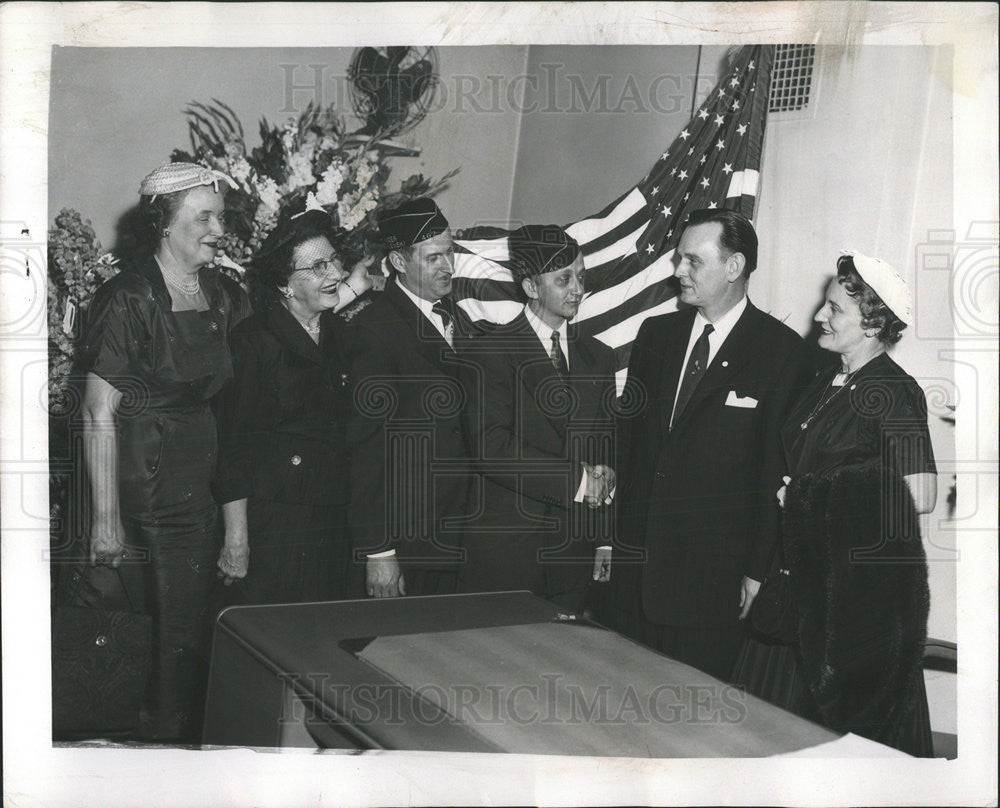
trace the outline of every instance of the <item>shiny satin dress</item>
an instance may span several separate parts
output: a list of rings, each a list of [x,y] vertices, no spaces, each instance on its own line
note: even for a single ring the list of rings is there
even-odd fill
[[[215,472],[217,449],[216,424],[209,402],[233,374],[226,334],[249,313],[249,300],[237,284],[212,269],[203,269],[198,276],[209,307],[204,311],[173,311],[170,295],[153,259],[110,279],[98,291],[88,313],[80,370],[101,377],[122,393],[118,414],[118,462],[120,512],[126,535],[126,555],[121,568],[133,604],[153,617],[153,657],[150,681],[144,701],[141,736],[166,740],[196,740],[206,675],[207,638],[210,627],[209,598],[215,575],[217,508],[209,487]]]

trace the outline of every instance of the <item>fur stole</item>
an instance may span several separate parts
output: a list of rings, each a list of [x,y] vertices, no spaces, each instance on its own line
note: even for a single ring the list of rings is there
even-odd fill
[[[849,731],[897,748],[906,747],[906,736],[913,736],[912,717],[917,698],[924,698],[920,680],[929,605],[927,565],[912,497],[903,479],[876,463],[841,467],[825,473],[796,477],[788,486],[784,510],[784,551],[791,573],[792,595],[800,613],[799,644],[806,681],[826,723],[833,728]]]

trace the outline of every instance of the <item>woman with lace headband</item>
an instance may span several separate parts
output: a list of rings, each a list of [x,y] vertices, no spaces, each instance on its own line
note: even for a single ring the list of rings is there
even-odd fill
[[[781,431],[789,475],[776,497],[783,512],[782,543],[768,578],[787,576],[787,608],[772,607],[770,619],[760,621],[751,610],[751,624],[785,625],[780,638],[755,636],[746,643],[733,679],[750,692],[841,731],[852,732],[922,757],[931,755],[931,737],[922,666],[929,602],[926,561],[917,516],[932,511],[937,496],[936,469],[928,428],[925,395],[918,384],[885,352],[912,322],[910,294],[902,277],[884,261],[856,253],[842,254],[816,318],[820,347],[838,356],[806,390]],[[754,609],[770,602],[762,589]],[[786,620],[772,619],[783,610]]]
[[[157,168],[140,183],[139,259],[99,289],[90,308],[81,354],[81,370],[86,374],[83,408],[84,459],[91,492],[90,562],[117,568],[133,603],[153,617],[153,661],[137,738],[187,743],[198,739],[206,670],[209,595],[215,578],[215,529],[217,509],[210,490],[217,454],[216,421],[208,403],[233,374],[227,334],[251,309],[241,287],[212,266],[223,234],[224,194],[235,183],[223,173],[191,163],[170,163]]]

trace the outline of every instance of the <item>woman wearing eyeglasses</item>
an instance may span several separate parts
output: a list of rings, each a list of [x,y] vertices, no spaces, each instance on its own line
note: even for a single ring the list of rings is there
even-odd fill
[[[342,429],[345,398],[340,321],[333,314],[345,283],[356,295],[364,290],[353,288],[358,272],[347,278],[342,265],[343,245],[326,213],[314,209],[279,222],[247,270],[255,313],[232,332],[230,340],[235,376],[216,402],[220,437],[220,463],[214,490],[224,512],[225,536],[217,567],[226,584],[237,582],[233,601],[254,604],[339,599],[345,597],[350,554],[345,532],[348,485],[347,458]]]

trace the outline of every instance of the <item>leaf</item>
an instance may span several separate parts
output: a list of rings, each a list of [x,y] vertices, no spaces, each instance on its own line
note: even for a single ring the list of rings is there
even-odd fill
[[[187,114],[196,114],[195,110],[200,110],[210,120],[212,130],[218,132],[217,139],[221,143],[236,137],[236,131],[226,115],[218,109],[199,102],[191,102],[194,109],[189,109]]]
[[[245,141],[243,128],[239,118],[231,108],[223,102],[217,99],[213,98],[212,101],[229,114],[231,120],[235,125],[235,129],[238,133],[240,141]]]
[[[200,114],[192,110],[188,110],[187,113],[189,117],[189,127],[198,132],[204,146],[217,156],[224,153],[224,138],[220,137],[212,122]],[[208,130],[209,134],[205,134],[201,127],[202,125]]]

